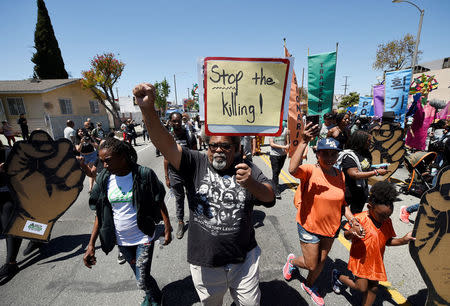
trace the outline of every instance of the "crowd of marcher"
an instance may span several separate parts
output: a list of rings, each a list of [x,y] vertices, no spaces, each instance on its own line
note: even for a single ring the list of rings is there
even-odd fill
[[[272,207],[281,196],[281,188],[278,178],[285,162],[291,141],[287,123],[283,122],[281,135],[269,138],[272,181],[253,163],[252,157],[257,154],[262,140],[254,136],[206,136],[199,116],[192,121],[187,113],[172,112],[166,122],[161,121],[154,107],[155,93],[153,85],[144,83],[136,86],[133,92],[142,112],[143,138],[151,139],[158,156],[163,154],[165,179],[159,179],[152,169],[138,165],[137,154],[131,143],[136,144],[136,123],[129,119],[121,125],[122,140],[103,130],[101,122],[94,125],[89,119],[75,131],[73,121],[68,120],[63,136],[72,142],[81,167],[89,178],[89,205],[95,212],[95,219],[89,243],[83,258],[85,265],[89,268],[96,264],[95,241],[100,237],[101,248],[107,254],[117,245],[119,250],[118,263],[129,263],[135,275],[138,286],[146,295],[142,305],[161,305],[162,294],[150,270],[155,242],[159,237],[154,225],[162,220],[164,224],[164,245],[172,241],[172,228],[164,199],[166,194],[163,181],[175,197],[177,222],[176,237],[182,240],[185,230],[185,196],[189,207],[189,234],[187,244],[187,257],[195,289],[203,305],[222,305],[224,294],[229,290],[236,305],[259,305],[261,297],[259,285],[259,263],[261,251],[256,241],[252,218],[253,206]],[[318,306],[325,303],[317,281],[334,241],[342,229],[345,238],[352,241],[347,271],[332,270],[332,288],[335,293],[340,293],[347,287],[361,291],[363,295],[362,305],[371,305],[375,300],[379,282],[387,280],[383,259],[385,246],[403,245],[414,239],[411,232],[397,239],[390,217],[398,194],[396,188],[386,180],[369,187],[368,178],[387,174],[388,170],[382,167],[373,167],[370,149],[373,142],[371,132],[380,128],[380,119],[354,116],[348,113],[331,113],[324,114],[322,126],[305,120],[299,143],[289,162],[289,173],[300,180],[294,199],[301,256],[290,253],[282,270],[283,277],[289,282],[296,270],[303,269],[309,272],[300,286]],[[440,169],[450,161],[450,144],[446,141],[450,133],[443,123],[437,123],[433,129],[429,148],[438,151],[435,168]],[[8,177],[0,167],[0,219],[3,230],[14,207],[8,189]],[[7,247],[6,263],[0,270],[0,277],[10,276],[18,272],[17,259],[21,238],[6,237]],[[317,156],[317,164],[303,164],[309,145]],[[5,162],[9,148],[0,145],[0,165]],[[400,219],[405,222],[412,210],[402,206]],[[3,133],[10,142],[8,123],[3,123]],[[36,243],[30,243],[26,250],[27,254],[40,246]],[[22,128],[22,135],[28,135],[28,129]],[[310,144],[315,139],[319,139],[315,145]]]

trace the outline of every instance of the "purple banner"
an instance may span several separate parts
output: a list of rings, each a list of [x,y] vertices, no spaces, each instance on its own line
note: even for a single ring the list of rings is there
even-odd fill
[[[377,85],[373,86],[373,92],[374,112],[374,116],[376,116],[380,118],[383,116],[384,108],[384,85]]]

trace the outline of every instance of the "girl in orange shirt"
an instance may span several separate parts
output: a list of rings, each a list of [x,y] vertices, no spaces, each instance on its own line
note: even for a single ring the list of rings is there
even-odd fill
[[[360,234],[357,229],[352,228],[345,231],[344,235],[347,240],[352,239],[352,243],[348,268],[355,276],[355,280],[346,275],[342,275],[337,269],[333,269],[332,274],[332,280],[333,290],[336,294],[341,292],[341,287],[345,285],[353,289],[363,293],[363,298],[362,305],[372,305],[375,300],[378,289],[378,282],[387,280],[386,273],[383,261],[385,246],[396,246],[403,245],[414,239],[411,232],[407,233],[403,238],[392,238],[396,236],[390,217],[393,211],[393,203],[396,199],[397,195],[397,191],[392,185],[385,181],[377,182],[371,189],[371,192],[369,197],[368,210],[355,215],[362,227],[364,227],[365,235],[363,238],[359,238]]]
[[[313,126],[309,122],[303,133],[302,138],[290,162],[289,169],[290,173],[301,181],[294,198],[294,204],[298,209],[296,218],[302,252],[303,256],[295,257],[294,253],[289,255],[283,269],[283,275],[286,280],[290,280],[294,270],[298,267],[309,270],[305,283],[301,283],[302,289],[306,291],[317,305],[324,305],[324,300],[313,285],[321,272],[328,254],[339,229],[343,210],[346,218],[352,222],[354,227],[360,228],[346,203],[344,194],[345,188],[344,174],[334,167],[340,150],[338,141],[332,138],[323,139],[318,142],[317,149],[318,164],[314,165],[302,165],[303,153],[309,141],[318,134],[317,125]]]

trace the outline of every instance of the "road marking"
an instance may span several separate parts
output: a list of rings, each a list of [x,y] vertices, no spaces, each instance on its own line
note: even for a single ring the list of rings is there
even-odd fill
[[[138,153],[150,147],[149,145],[145,145],[147,146],[141,149],[136,151],[136,153]]]
[[[379,282],[379,284],[385,287],[387,291],[391,294],[392,299],[398,304],[404,306],[412,306],[403,295],[393,287],[391,283],[386,281],[387,282]],[[286,173],[284,170],[281,170],[280,177],[285,183],[290,184],[294,183],[297,184],[297,182],[293,179],[291,175]],[[349,251],[352,244],[340,233],[338,237],[338,241]],[[265,155],[260,155],[261,159],[271,168],[271,163]],[[296,189],[292,187],[289,187],[290,190],[295,193]]]

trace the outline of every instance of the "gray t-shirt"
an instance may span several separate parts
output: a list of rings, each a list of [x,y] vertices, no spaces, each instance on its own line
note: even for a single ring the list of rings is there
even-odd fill
[[[284,128],[284,129],[281,135],[276,137],[273,137],[273,140],[274,144],[278,144],[279,145],[284,146],[287,144],[286,137],[287,132],[287,128]],[[275,156],[283,156],[287,154],[287,152],[283,149],[279,148],[275,148],[271,147],[270,154],[270,155]]]

